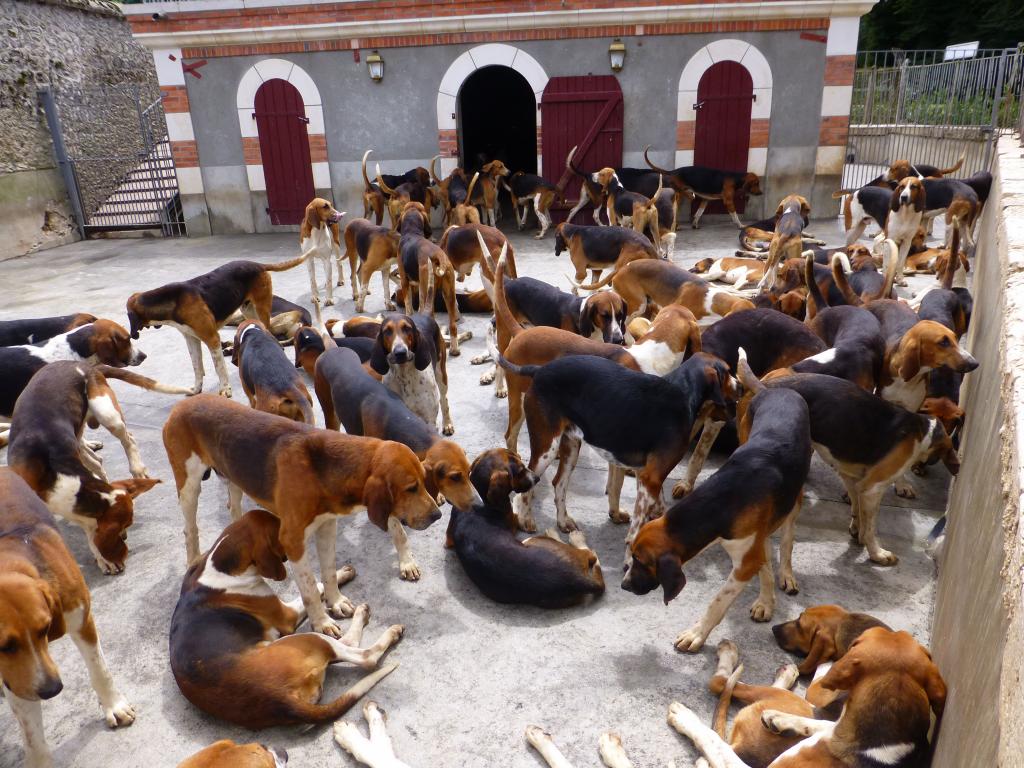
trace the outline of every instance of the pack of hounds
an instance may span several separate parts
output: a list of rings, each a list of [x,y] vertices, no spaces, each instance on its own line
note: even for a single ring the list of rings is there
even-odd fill
[[[421,578],[405,529],[424,530],[451,504],[446,539],[470,579],[491,600],[560,610],[598,599],[606,588],[601,564],[567,509],[570,480],[584,442],[607,460],[608,517],[626,526],[622,588],[640,596],[661,588],[666,605],[685,589],[684,566],[717,542],[729,554],[732,569],[698,622],[673,640],[679,652],[699,651],[749,581],[758,578],[751,620],[770,621],[777,590],[799,592],[791,561],[805,481],[814,452],[840,476],[851,506],[850,534],[879,566],[898,562],[875,530],[883,492],[914,495],[912,474],[938,462],[957,474],[961,380],[979,364],[959,343],[972,316],[966,272],[992,177],[948,178],[955,171],[900,161],[867,186],[843,193],[848,244],[832,249],[806,231],[811,210],[804,197],[787,194],[771,218],[741,227],[737,254],[683,268],[673,263],[679,206],[695,202],[694,228],[709,201],[720,201],[738,226],[737,203],[761,192],[758,176],[699,167],[580,170],[572,151],[558,185],[490,161],[471,176],[459,167],[442,180],[431,166],[369,179],[363,155],[364,216],[345,225],[330,200],[314,199],[305,210],[297,258],[274,264],[235,260],[203,275],[131,294],[126,303],[128,326],[87,314],[0,322],[0,408],[8,466],[0,469],[0,670],[6,699],[24,735],[25,766],[51,766],[40,704],[63,689],[47,647],[67,633],[82,654],[108,726],[129,726],[136,716],[105,663],[85,581],[54,519],[82,528],[98,569],[110,575],[125,570],[134,506],[160,480],[150,477],[110,383],[115,380],[162,395],[182,395],[163,426],[163,439],[183,517],[187,568],[170,628],[169,663],[182,696],[211,717],[250,728],[333,723],[335,741],[358,761],[375,768],[399,768],[381,709],[370,700],[362,707],[369,735],[340,718],[398,665],[384,660],[405,630],[397,624],[363,647],[369,607],[354,604],[339,590],[356,572],[336,563],[337,525],[361,510],[394,541],[401,579]],[[927,650],[908,633],[835,605],[820,605],[771,630],[780,648],[804,659],[783,665],[770,686],[744,683],[737,645],[722,638],[709,688],[720,700],[711,724],[677,701],[667,708],[667,723],[694,744],[712,768],[823,766],[925,766],[947,689]],[[493,314],[481,380],[509,404],[504,444],[470,459],[457,442],[447,395],[450,357],[459,356],[461,312]],[[581,180],[580,201],[555,229],[555,257],[567,251],[573,267],[569,292],[517,272],[513,247],[497,227],[501,192],[509,193],[520,230],[532,205],[542,238],[570,178]],[[145,359],[132,340],[165,325],[183,334],[196,376],[191,388],[168,385],[128,370]],[[278,767],[288,762],[285,750],[221,740],[180,765]],[[196,513],[202,484],[214,472],[227,483],[232,522],[201,552]],[[105,427],[124,446],[131,478],[108,479],[95,443],[82,438],[85,425]],[[313,311],[273,295],[273,275],[306,264]],[[536,535],[536,486],[555,462],[555,527]],[[338,698],[320,701],[328,665],[353,663],[367,674]],[[346,259],[357,314],[345,321],[323,320]],[[525,739],[554,768],[570,766],[551,735],[531,725]],[[606,732],[597,745],[607,767],[632,766],[619,735]],[[936,283],[907,301],[897,291],[908,272],[934,272]],[[371,277],[380,272],[382,314],[364,315]],[[232,400],[226,357],[237,367],[249,408]],[[716,473],[697,483],[704,461],[714,447],[729,454]],[[203,394],[205,345],[217,373],[219,394]],[[946,243],[926,248],[930,221],[945,216]],[[291,576],[300,597],[283,602],[268,585]],[[627,474],[637,481],[633,509],[622,508],[621,490]],[[684,475],[665,498],[664,481],[689,453]],[[476,265],[483,287],[475,292],[456,290]],[[881,230],[869,247],[858,240],[871,220]],[[530,450],[526,462],[516,453],[524,421]],[[594,225],[569,223],[590,202]],[[777,574],[769,537],[781,533]],[[802,675],[812,679],[803,696],[790,690]],[[227,324],[238,327],[230,344],[219,333]],[[447,314],[446,335],[435,319],[436,309]],[[728,728],[730,702],[743,704]],[[434,207],[443,219],[435,242]],[[325,425],[315,425],[314,395]],[[243,494],[257,506],[243,513]]]

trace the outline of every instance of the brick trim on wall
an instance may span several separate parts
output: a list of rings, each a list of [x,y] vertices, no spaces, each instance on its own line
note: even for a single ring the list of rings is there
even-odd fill
[[[308,138],[310,153],[310,159],[311,163],[323,162],[327,162],[327,149],[326,136],[323,134],[309,134]]]
[[[822,117],[819,132],[819,147],[826,146],[840,146],[845,147],[849,130],[849,115],[845,116],[838,116]]]
[[[851,55],[849,56],[827,56],[824,77],[824,86],[834,85],[838,86],[853,85],[856,62],[856,56]]]
[[[262,156],[258,137],[242,137],[242,144],[244,163],[247,165],[262,165]]]
[[[714,33],[769,31],[825,30],[829,24],[828,17],[800,19],[778,19],[754,21],[689,22],[656,24],[583,27],[563,29],[531,29],[458,33],[404,35],[364,38],[255,44],[188,47],[181,49],[185,58],[210,58],[251,55],[268,55],[325,51],[350,51],[354,48],[388,48],[479,43],[614,37]]]
[[[185,113],[190,111],[189,102],[186,87],[182,85],[162,85],[160,88],[163,106],[165,113]]]
[[[767,148],[770,131],[770,118],[756,118],[751,120],[750,127],[750,139],[749,148]],[[696,121],[678,121],[676,133],[676,150],[695,150],[695,133]]]
[[[199,167],[199,161],[197,143],[194,140],[190,141],[171,141],[170,144],[172,154],[176,167],[180,168],[187,167]]]

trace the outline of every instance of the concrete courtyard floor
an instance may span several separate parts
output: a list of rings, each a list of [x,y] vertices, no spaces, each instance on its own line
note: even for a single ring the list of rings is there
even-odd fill
[[[625,529],[608,521],[604,496],[605,464],[586,446],[570,488],[569,508],[604,564],[607,593],[591,605],[565,612],[496,605],[481,596],[442,541],[447,518],[409,539],[424,574],[419,582],[400,581],[391,540],[359,514],[340,524],[338,564],[351,563],[359,574],[343,593],[372,607],[366,643],[394,622],[404,624],[407,633],[388,658],[401,666],[369,695],[389,713],[389,730],[399,757],[413,766],[541,766],[522,736],[527,725],[537,723],[552,733],[572,763],[596,767],[598,735],[617,730],[636,766],[691,765],[697,753],[664,722],[670,701],[684,701],[710,722],[715,702],[705,687],[715,665],[715,645],[725,637],[737,641],[747,681],[768,684],[779,664],[793,660],[774,643],[768,624],[752,623],[747,610],[757,593],[754,579],[700,653],[676,653],[672,640],[698,618],[729,572],[724,550],[712,548],[686,566],[687,586],[667,608],[657,592],[641,598],[619,589]],[[90,586],[97,623],[113,675],[138,712],[134,726],[111,732],[103,723],[82,662],[67,638],[53,646],[65,691],[43,705],[46,734],[59,767],[171,766],[220,737],[287,747],[294,766],[351,766],[355,763],[334,744],[330,727],[273,729],[257,734],[215,720],[192,707],[177,689],[168,665],[168,627],[185,567],[181,517],[159,431],[177,398],[114,384],[149,471],[164,482],[137,501],[126,574],[110,578],[98,572],[78,527],[60,526]],[[943,508],[950,478],[940,465],[915,482],[919,498],[907,501],[886,493],[879,528],[882,543],[901,558],[895,567],[876,567],[847,536],[848,512],[837,477],[815,457],[797,533],[794,564],[801,591],[794,597],[779,593],[773,623],[794,618],[806,606],[829,602],[871,613],[927,643],[933,602],[934,567],[921,543]],[[87,311],[127,324],[124,307],[128,294],[199,274],[233,259],[280,261],[297,255],[296,234],[185,239],[101,240],[71,245],[0,265],[0,319]],[[449,359],[450,397],[457,439],[470,457],[503,443],[507,405],[477,383],[481,369],[468,361],[484,350],[485,317],[465,316],[464,327],[474,332],[459,358]],[[192,372],[182,336],[168,327],[143,332],[139,344],[149,357],[136,371],[168,383],[191,386]],[[553,255],[553,237],[537,242],[528,235],[513,235],[520,272],[568,288],[569,260]],[[675,260],[687,265],[704,256],[727,256],[736,246],[736,229],[717,222],[699,231],[680,230]],[[199,509],[202,546],[208,547],[229,521],[224,486],[214,478],[204,484]],[[20,732],[5,705],[0,708],[0,768],[22,764]],[[274,275],[275,293],[309,307],[309,286],[305,267]],[[102,454],[110,478],[128,478],[127,461],[112,435],[92,433],[107,444]],[[356,669],[337,666],[328,671],[324,699],[331,699],[360,676]],[[538,525],[553,526],[550,473],[541,486]],[[811,228],[834,244],[843,242],[837,221],[820,221]],[[348,317],[353,311],[349,284],[327,317]],[[379,278],[373,278],[367,311],[382,307]],[[246,402],[234,368],[229,365],[236,401]],[[206,356],[206,391],[215,390],[213,368]],[[627,480],[622,504],[630,509],[635,485]],[[712,454],[702,479],[722,460]],[[282,583],[279,592],[295,595],[294,586]],[[358,707],[347,718],[361,723]]]

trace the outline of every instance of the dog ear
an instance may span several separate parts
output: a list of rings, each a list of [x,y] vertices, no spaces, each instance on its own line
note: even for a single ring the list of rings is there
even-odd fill
[[[901,202],[900,197],[901,193],[898,186],[892,193],[890,197],[890,211],[895,212],[899,210]]]
[[[384,348],[382,333],[378,333],[375,343],[372,349],[369,361],[371,368],[377,373],[382,376],[388,373],[389,369],[389,364],[387,358],[388,351]],[[381,330],[384,330],[382,324]]]
[[[935,665],[931,663],[927,672],[923,686],[934,714],[938,717],[942,716],[947,695],[947,687],[939,671]]]
[[[594,326],[592,318],[592,307],[589,306],[589,301],[585,298],[581,303],[579,323],[580,329],[580,335],[584,338],[590,338],[594,330]]]
[[[429,222],[429,215],[420,214],[424,236],[428,239],[432,237],[432,229]]]
[[[827,673],[808,688],[806,694],[806,698],[813,706],[820,707],[827,706],[838,698],[839,692],[851,690],[863,675],[863,666],[857,654],[853,652],[856,645],[856,641],[847,654],[833,664]]]
[[[37,582],[39,589],[43,596],[47,604],[51,617],[51,622],[47,637],[48,641],[55,641],[64,635],[66,630],[62,602],[59,593],[45,579],[39,578]]]
[[[253,543],[253,561],[260,575],[266,578],[276,581],[282,581],[286,579],[288,574],[284,564],[287,558],[279,541],[278,526],[274,525],[262,525],[260,529],[260,534]]]
[[[912,334],[906,348],[901,354],[898,371],[900,378],[904,381],[910,381],[913,377],[917,375],[921,367],[921,355],[920,342],[916,335]]]
[[[490,475],[487,487],[486,500],[488,505],[495,507],[501,507],[507,503],[508,499],[512,492],[511,479],[508,469],[501,468],[493,471]]]
[[[831,660],[835,657],[836,651],[834,640],[828,628],[819,626],[812,637],[807,656],[798,668],[801,675],[810,675],[814,673],[820,663]]]
[[[426,340],[418,327],[413,323],[414,363],[416,369],[422,371],[427,369],[432,363],[432,357],[430,353],[431,344]]]
[[[784,205],[781,201],[776,210],[775,214],[776,220],[783,215],[784,209]]]
[[[150,490],[162,481],[157,478],[141,477],[118,481],[110,483],[112,487],[122,489],[127,491],[129,496],[133,499]]]
[[[687,345],[684,351],[684,358],[688,358],[702,351],[702,344],[700,328],[696,321],[692,321],[688,323],[689,328]]]
[[[810,206],[808,202],[804,197],[800,196],[799,198],[801,205],[801,216],[805,223],[808,221],[809,215],[811,211]]]
[[[656,576],[663,589],[664,602],[666,605],[672,600],[676,598],[685,586],[686,579],[682,569],[682,562],[678,555],[671,552],[667,552],[658,557],[656,569]]]
[[[132,339],[138,340],[140,331],[145,325],[141,318],[134,310],[128,308],[127,313],[129,324],[129,332]],[[132,299],[129,299],[129,303],[131,303]]]
[[[240,362],[240,335],[241,327],[236,332],[231,349],[230,362],[236,367],[238,367]]]
[[[926,191],[922,182],[919,182],[916,187],[916,191],[913,196],[914,200],[914,207],[915,211],[923,213],[925,211],[927,202],[926,197]]]
[[[380,529],[386,531],[393,503],[391,492],[386,482],[377,476],[371,476],[364,486],[363,502],[367,509],[370,521]]]
[[[312,232],[312,231],[320,228],[321,222],[314,206],[310,205],[306,208],[302,227],[303,231]]]

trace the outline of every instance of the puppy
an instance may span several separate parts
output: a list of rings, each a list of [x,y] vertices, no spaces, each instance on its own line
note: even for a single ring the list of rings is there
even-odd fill
[[[602,595],[605,588],[602,571],[596,553],[588,548],[579,531],[570,535],[571,545],[563,543],[554,531],[519,542],[515,535],[517,526],[509,495],[530,490],[538,478],[524,466],[518,455],[506,449],[491,449],[478,456],[471,468],[471,481],[484,501],[470,509],[453,508],[445,545],[453,548],[468,576],[489,599],[502,603],[527,604],[545,608],[564,608],[580,604],[590,595]]]

